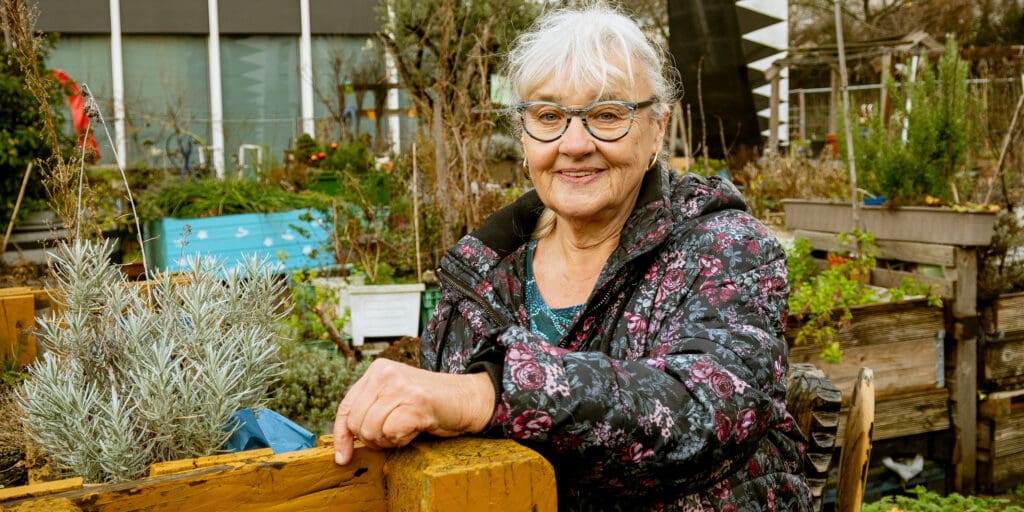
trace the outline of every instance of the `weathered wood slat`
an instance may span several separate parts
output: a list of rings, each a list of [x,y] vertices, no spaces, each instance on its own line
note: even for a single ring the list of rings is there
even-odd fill
[[[875,405],[874,441],[884,440],[950,429],[948,397],[947,390],[938,389],[929,391],[877,399]],[[842,446],[845,434],[845,424],[848,413],[848,406],[840,414],[839,428],[837,433],[836,446]]]
[[[987,339],[983,345],[984,380],[988,384],[993,384],[998,380],[1024,376],[1024,332],[1015,332],[1011,335],[997,339]]]
[[[979,486],[985,492],[996,494],[1006,492],[1018,486],[1024,479],[1024,452],[990,461],[978,460],[977,471]]]
[[[9,292],[0,298],[0,361],[16,360],[18,365],[23,366],[28,365],[35,361],[36,355],[36,344],[35,337],[32,333],[35,327],[35,299],[31,289],[22,288],[20,293]]]
[[[1024,452],[1024,413],[1000,419],[979,419],[978,438],[979,454],[983,448],[990,459],[997,459],[1011,455]]]
[[[1000,296],[997,301],[996,312],[997,310],[996,328],[1007,333],[1020,332],[1024,332],[1024,293],[1018,293],[1016,294],[1008,294]]]
[[[12,500],[43,496],[56,493],[83,488],[84,483],[80,476],[71,478],[29,485],[7,488],[0,488],[0,502]]]
[[[910,339],[935,339],[938,332],[944,328],[943,312],[941,308],[928,306],[924,298],[904,301],[853,306],[850,309],[853,316],[850,325],[839,330],[838,341],[843,345],[878,345]],[[786,335],[791,341],[802,323],[797,317],[790,315]]]
[[[228,511],[251,509],[299,510],[384,511],[386,507],[383,471],[384,453],[363,449],[358,450],[354,462],[346,467],[336,466],[332,448],[315,448],[278,455],[269,460],[252,463],[236,462],[187,472],[148,478],[116,484],[95,486],[47,496],[54,499],[67,498],[84,511],[177,511],[181,510]],[[330,491],[323,507],[303,509],[290,507],[287,503],[300,497]],[[11,510],[18,510],[19,506],[31,507],[31,503],[15,501],[1,504]]]
[[[841,345],[844,354],[839,364],[827,364],[820,360],[818,347],[801,346],[791,349],[789,359],[791,363],[808,363],[817,364],[843,395],[844,403],[848,404],[860,367],[870,363],[875,371],[875,384],[877,396],[881,398],[904,395],[913,392],[933,390],[938,387],[935,364],[935,342],[931,340],[908,341],[888,343],[883,347],[870,345],[846,347]]]
[[[921,263],[946,267],[952,267],[954,263],[953,247],[948,245],[930,244],[889,240],[877,241],[878,254],[877,258],[882,259]],[[799,230],[792,231],[795,238],[805,238],[809,240],[813,248],[824,251],[835,252],[855,250],[855,243],[841,244],[835,233],[817,231]]]
[[[887,288],[898,288],[905,277],[914,280],[920,284],[929,286],[929,292],[934,295],[941,297],[951,297],[955,293],[956,281],[956,277],[934,277],[916,273],[877,268],[872,268],[871,275],[871,283],[874,285]]]
[[[225,464],[252,462],[271,458],[274,454],[272,448],[265,448],[235,453],[161,462],[151,464],[149,470],[149,477],[180,473]]]

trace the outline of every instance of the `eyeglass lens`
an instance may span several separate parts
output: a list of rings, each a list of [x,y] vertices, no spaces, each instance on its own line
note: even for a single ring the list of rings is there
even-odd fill
[[[633,110],[630,106],[619,103],[597,103],[581,115],[586,129],[593,136],[601,140],[610,141],[620,139],[629,132],[633,118]],[[567,108],[556,104],[542,103],[536,103],[527,106],[522,112],[522,120],[524,129],[534,138],[544,141],[551,141],[560,137],[567,128]]]

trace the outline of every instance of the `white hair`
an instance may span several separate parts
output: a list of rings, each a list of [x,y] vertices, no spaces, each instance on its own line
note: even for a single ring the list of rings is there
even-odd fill
[[[606,90],[621,86],[631,89],[635,86],[635,77],[641,75],[645,77],[657,102],[651,109],[659,117],[666,114],[675,98],[675,70],[667,65],[666,53],[660,45],[646,36],[632,19],[600,2],[584,7],[552,10],[542,15],[531,30],[517,38],[507,56],[505,70],[511,85],[511,105],[521,102],[523,98],[546,81],[552,78],[573,88],[596,88],[600,99]],[[633,98],[641,102],[647,98]]]

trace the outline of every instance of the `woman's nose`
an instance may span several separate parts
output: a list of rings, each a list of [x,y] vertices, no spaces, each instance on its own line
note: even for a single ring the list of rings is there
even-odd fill
[[[579,117],[572,117],[567,129],[560,139],[560,151],[564,153],[574,155],[587,153],[593,151],[594,147],[594,139],[585,128],[583,120]]]

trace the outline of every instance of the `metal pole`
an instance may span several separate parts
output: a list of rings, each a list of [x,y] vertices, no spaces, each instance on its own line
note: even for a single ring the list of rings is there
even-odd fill
[[[122,49],[120,4],[120,0],[110,0],[109,6],[111,25],[111,38],[110,42],[111,58],[112,84],[116,150],[122,161],[128,161],[126,136],[123,59]]]
[[[301,84],[300,89],[303,132],[316,137],[314,122],[313,83],[311,37],[309,0],[300,0],[300,20],[301,25],[300,46],[300,78]]]
[[[219,23],[218,0],[208,0],[209,37],[208,44],[208,60],[209,74],[212,144],[212,159],[217,177],[223,179],[225,174],[225,145],[223,123],[223,103],[221,79],[220,49],[219,42]]]
[[[857,184],[855,158],[852,131],[849,112],[850,108],[846,62],[840,4],[840,0],[834,0],[834,11],[840,72],[840,85],[843,101],[842,115],[844,124],[851,189],[852,219],[853,229],[860,230],[859,202],[857,194]]]

